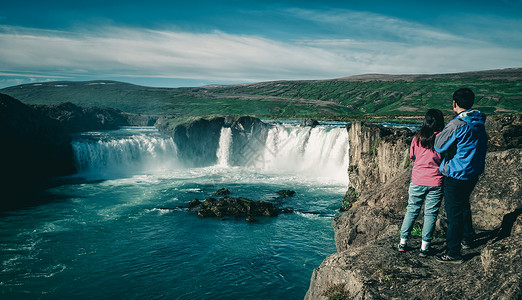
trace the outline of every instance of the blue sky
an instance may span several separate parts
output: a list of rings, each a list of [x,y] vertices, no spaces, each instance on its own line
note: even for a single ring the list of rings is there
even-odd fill
[[[0,88],[19,84],[57,80],[118,80],[142,85],[172,87],[243,83],[276,80],[311,79],[326,79],[371,73],[400,74],[431,74],[522,67],[522,1],[507,0],[503,1],[328,1],[205,1],[201,0],[181,1],[120,1],[79,0],[75,1],[30,1],[3,3],[0,7]]]

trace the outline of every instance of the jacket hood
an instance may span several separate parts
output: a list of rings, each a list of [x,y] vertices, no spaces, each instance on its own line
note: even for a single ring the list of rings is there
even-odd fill
[[[464,121],[469,124],[485,124],[486,119],[486,115],[477,110],[471,109],[460,113],[456,118],[458,118]]]

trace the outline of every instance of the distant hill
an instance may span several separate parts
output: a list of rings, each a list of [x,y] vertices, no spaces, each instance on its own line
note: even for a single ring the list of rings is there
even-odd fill
[[[522,112],[522,68],[448,74],[418,75],[394,75],[372,74],[325,80],[276,81],[234,85],[217,85],[188,88],[162,88],[148,87],[113,81],[68,82],[64,81],[28,84],[4,88],[0,92],[11,96],[27,104],[50,104],[69,102],[82,106],[105,106],[136,113],[184,115],[231,114],[246,114],[269,118],[290,117],[340,118],[346,115],[421,115],[429,108],[438,108],[449,113],[452,92],[461,87],[471,87],[477,96],[476,107],[487,113]]]

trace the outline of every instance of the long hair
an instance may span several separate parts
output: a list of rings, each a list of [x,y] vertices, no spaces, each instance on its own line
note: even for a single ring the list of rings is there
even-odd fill
[[[434,143],[435,139],[435,132],[443,131],[442,130],[444,127],[444,121],[443,114],[440,110],[436,109],[429,109],[426,114],[422,125],[420,129],[416,134],[417,142],[424,148],[433,150]]]

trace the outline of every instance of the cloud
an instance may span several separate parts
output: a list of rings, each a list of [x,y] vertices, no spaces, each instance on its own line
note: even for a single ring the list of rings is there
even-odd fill
[[[177,78],[207,81],[250,82],[285,79],[314,79],[331,78],[368,73],[441,73],[521,66],[520,49],[505,48],[476,41],[471,41],[425,29],[405,29],[407,24],[398,20],[384,19],[384,23],[404,31],[403,35],[411,37],[396,41],[390,40],[352,38],[277,41],[257,36],[235,35],[218,31],[207,33],[194,33],[170,30],[152,30],[136,28],[105,26],[91,31],[56,31],[4,26],[0,28],[0,71],[5,73],[28,74],[38,74],[48,77],[137,77]],[[352,22],[363,26],[358,22],[364,19],[361,15]],[[336,22],[335,16],[331,16],[330,22]]]
[[[297,18],[302,19],[317,24],[317,26],[325,26],[336,32],[343,35],[348,38],[354,38],[366,40],[376,40],[415,43],[429,43],[462,41],[462,38],[453,34],[418,23],[403,20],[398,18],[370,12],[358,11],[343,9],[327,10],[323,11],[317,10],[293,9],[288,9],[287,13]]]
[[[0,33],[0,62],[4,71],[19,72],[48,72],[77,74],[98,73],[122,76],[126,75],[158,76],[182,78],[225,78],[239,80],[250,80],[293,77],[305,72],[323,76],[329,73],[329,69],[335,66],[331,53],[322,49],[299,45],[288,44],[253,36],[232,35],[217,31],[212,33],[202,34],[168,31],[158,31],[130,28],[105,27],[95,32],[81,32],[77,33],[53,31],[5,28]]]

